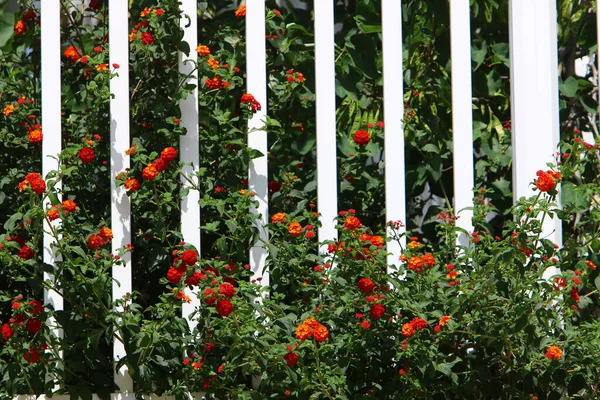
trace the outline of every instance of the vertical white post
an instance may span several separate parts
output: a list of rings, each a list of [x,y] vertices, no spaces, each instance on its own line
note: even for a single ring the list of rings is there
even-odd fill
[[[47,0],[41,9],[41,63],[42,67],[41,82],[41,110],[44,138],[42,145],[42,174],[45,178],[49,172],[58,170],[59,164],[55,158],[61,153],[61,73],[60,4],[59,0]],[[44,222],[43,253],[43,259],[45,263],[52,265],[60,259],[55,253],[53,237],[49,233],[51,227]],[[63,299],[59,292],[44,289],[44,303],[52,306],[55,311],[63,310]],[[63,331],[53,317],[48,320],[48,325],[52,327],[52,334],[60,338],[63,338]],[[55,282],[55,275],[44,271],[43,277],[44,281]],[[45,201],[45,208],[50,207],[50,201]],[[61,186],[59,181],[55,187],[58,191]],[[58,220],[51,223],[55,227]],[[62,350],[58,356],[62,359]],[[54,390],[59,389],[55,385]]]
[[[404,114],[403,96],[397,95],[404,92],[403,85],[402,30],[402,16],[401,3],[397,0],[382,0],[382,7],[381,11],[382,21],[383,72],[384,122],[385,144],[384,148],[385,170],[385,192],[386,222],[393,221],[401,221],[406,224],[406,189],[404,179],[399,178],[405,176],[404,129],[402,118]],[[401,248],[406,244],[406,239],[403,235],[401,242],[392,241],[387,244],[388,255],[387,262],[390,267],[398,264],[401,253]],[[388,237],[392,237],[392,229],[388,227]],[[402,227],[396,234],[404,233],[406,228]]]
[[[456,215],[460,217],[456,222],[457,226],[469,231],[473,230],[472,220],[473,211],[464,209],[473,206],[474,173],[473,150],[472,84],[471,73],[472,66],[471,49],[470,15],[469,0],[450,0],[451,54],[452,101],[453,149],[454,207]],[[457,239],[459,244],[466,245],[470,242],[468,235],[461,233]]]
[[[534,195],[533,187],[529,184],[536,178],[536,171],[547,169],[546,164],[553,161],[559,139],[558,65],[557,44],[557,15],[556,0],[511,0],[509,6],[511,78],[512,141],[513,149],[513,189],[515,202],[521,197]],[[562,245],[562,234],[560,220],[556,218],[544,220],[542,237],[546,237],[558,245]],[[546,272],[546,276],[554,274],[558,270]]]
[[[261,110],[256,112],[248,123],[248,146],[261,152],[262,156],[251,161],[249,169],[249,190],[255,193],[254,199],[259,203],[258,208],[253,208],[252,212],[261,215],[258,226],[259,234],[259,241],[250,250],[250,265],[253,272],[254,278],[262,277],[261,284],[265,286],[269,285],[269,274],[263,271],[266,261],[267,252],[264,246],[268,239],[268,233],[265,228],[269,218],[268,199],[268,161],[267,154],[268,150],[267,133],[264,127],[267,113],[267,85],[265,27],[265,0],[246,0],[246,43],[247,65],[247,93],[252,94],[261,106]]]
[[[182,174],[195,181],[198,181],[190,175],[199,169],[199,141],[198,118],[198,86],[180,103],[181,115],[181,124],[186,130],[186,135],[180,138],[180,161],[191,165],[183,167]],[[198,73],[192,60],[197,59],[195,50],[198,44],[197,31],[197,0],[182,0],[182,9],[184,16],[180,21],[180,26],[184,32],[184,39],[190,47],[190,52],[188,56],[180,52],[179,71],[187,76],[187,83],[198,85]],[[191,190],[187,195],[181,199],[181,228],[184,241],[194,246],[200,254],[201,248],[200,219],[199,191]],[[190,303],[183,303],[182,308],[183,317],[187,320],[191,332],[196,327],[197,322],[189,318],[199,305],[199,301],[197,295],[192,295]],[[186,180],[182,179],[184,185],[189,186]],[[197,289],[193,289],[192,293],[197,293]]]
[[[598,48],[596,56],[597,69],[600,71],[600,0],[596,0],[596,6],[595,10],[596,14],[597,32],[597,38]],[[600,86],[600,76],[597,80],[596,84],[599,88]],[[599,105],[598,111],[600,114],[600,102]],[[596,99],[600,99],[600,96],[597,95]],[[600,120],[600,115],[598,117]]]
[[[111,93],[115,96],[110,102],[111,179],[111,226],[113,233],[112,249],[115,254],[117,249],[131,243],[130,210],[130,203],[124,187],[116,187],[115,176],[129,167],[129,158],[125,156],[125,152],[130,146],[129,91],[129,49],[128,26],[128,1],[117,1],[109,7],[109,42],[110,64],[119,64],[118,76],[111,79],[110,86]],[[113,301],[121,298],[127,293],[132,291],[131,253],[126,253],[123,258],[124,265],[114,266],[112,272],[114,280],[112,290]],[[123,344],[115,337],[113,347],[113,354],[115,365],[115,382],[120,388],[120,395],[133,394],[133,384],[126,365],[117,371],[116,363],[127,354]]]
[[[335,227],[335,219],[337,215],[337,164],[336,127],[335,60],[334,33],[334,1],[314,1],[315,31],[316,124],[317,140],[317,204],[322,226],[318,229],[318,241],[336,240],[338,236]]]

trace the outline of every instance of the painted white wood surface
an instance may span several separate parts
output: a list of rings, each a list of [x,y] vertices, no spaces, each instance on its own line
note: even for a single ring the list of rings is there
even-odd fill
[[[186,82],[197,86],[180,104],[181,116],[181,124],[186,130],[186,135],[180,138],[180,159],[183,163],[190,164],[182,168],[182,174],[197,184],[197,178],[190,176],[199,169],[198,89],[198,72],[194,63],[197,59],[197,54],[195,50],[198,45],[197,22],[197,0],[182,0],[182,8],[183,14],[189,16],[189,19],[185,17],[180,20],[180,25],[184,32],[184,41],[188,43],[190,48],[190,54],[179,53],[179,71],[188,77]],[[181,201],[181,230],[184,241],[192,245],[198,250],[199,258],[201,257],[201,233],[200,228],[201,218],[199,190],[190,190],[187,196],[183,197]],[[182,313],[192,332],[198,323],[189,317],[200,304],[197,294],[198,288],[186,289],[190,298],[191,302],[182,304]],[[182,177],[183,186],[189,186],[188,181]]]
[[[553,162],[559,139],[558,65],[557,42],[557,12],[555,0],[511,0],[509,5],[511,78],[512,139],[513,147],[513,193],[516,201],[523,196],[531,196],[535,194],[532,183],[538,170],[548,170],[547,163]],[[562,245],[562,232],[559,218],[544,220],[542,237],[548,238],[558,245]],[[548,268],[543,275],[548,277],[559,272],[557,268]]]
[[[459,218],[455,224],[469,232],[473,231],[472,219],[473,211],[464,209],[473,206],[474,173],[473,148],[472,81],[470,15],[469,0],[450,0],[451,55],[452,113],[453,141],[454,211]],[[468,234],[460,233],[457,239],[459,244],[467,245],[470,239]]]
[[[119,65],[118,76],[112,78],[110,82],[110,89],[114,97],[110,102],[110,132],[111,184],[111,228],[113,232],[112,250],[115,255],[118,249],[131,243],[131,215],[129,199],[123,186],[117,188],[115,176],[130,167],[129,158],[124,154],[130,145],[129,86],[129,48],[128,15],[128,2],[122,1],[110,5],[109,10],[109,48],[111,65],[115,63]],[[132,291],[131,253],[127,252],[122,259],[125,265],[115,265],[112,270],[113,282],[112,293],[113,301],[121,298]],[[133,391],[133,384],[126,365],[117,370],[115,368],[115,383],[119,386],[121,393],[128,394]],[[115,363],[126,355],[124,345],[115,338],[113,348],[113,354]]]
[[[384,121],[384,133],[385,139],[384,150],[385,172],[385,192],[386,222],[399,221],[406,223],[405,147],[403,118],[404,114],[404,105],[403,96],[398,95],[404,92],[403,77],[402,18],[401,3],[396,0],[382,0],[382,7],[381,11],[382,21],[383,71]],[[387,243],[388,259],[388,266],[398,265],[402,247],[406,244],[406,238],[402,237],[401,242],[391,241]],[[388,227],[388,237],[393,237],[392,228]],[[405,232],[404,226],[394,234],[401,234]]]
[[[260,215],[260,221],[257,226],[259,231],[259,241],[250,250],[250,265],[253,272],[253,280],[262,277],[261,284],[265,286],[269,285],[269,276],[267,271],[263,271],[266,262],[267,252],[263,245],[268,241],[268,233],[264,227],[268,222],[269,215],[268,198],[268,161],[267,154],[268,150],[267,133],[264,127],[267,113],[267,85],[265,27],[265,0],[246,0],[246,37],[247,93],[252,94],[261,105],[261,109],[255,113],[248,123],[248,146],[261,152],[263,156],[252,160],[250,164],[248,181],[249,191],[255,193],[254,198],[260,204],[251,211]]]
[[[60,26],[60,0],[46,0],[41,9],[41,63],[42,67],[41,82],[41,110],[43,138],[42,145],[42,174],[44,178],[52,171],[58,171],[59,167],[57,159],[61,151],[61,49]],[[50,230],[56,227],[60,223],[59,219],[49,223],[44,221],[43,254],[43,261],[48,264],[54,265],[56,261],[60,261],[60,257],[56,254],[54,246],[55,242]],[[43,303],[50,306],[56,311],[63,310],[63,296],[57,291],[44,289]],[[63,338],[63,331],[54,318],[49,318],[47,322],[51,328],[52,334],[59,338]],[[44,271],[43,277],[44,281],[55,282],[55,275]],[[45,200],[45,209],[51,208],[50,200]],[[59,181],[55,187],[58,191],[62,186]],[[62,350],[58,354],[62,359]],[[53,379],[49,375],[47,379]],[[57,385],[54,390],[58,389]]]
[[[317,203],[318,211],[321,215],[320,220],[322,225],[318,231],[318,241],[337,240],[337,232],[334,219],[337,215],[338,206],[337,201],[337,190],[338,184],[337,180],[336,111],[335,76],[334,18],[334,1],[316,1],[314,5],[314,11],[316,87],[316,121],[317,143]],[[320,251],[326,251],[326,247]]]

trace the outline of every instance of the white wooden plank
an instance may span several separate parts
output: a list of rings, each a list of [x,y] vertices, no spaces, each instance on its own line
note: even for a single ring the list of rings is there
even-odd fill
[[[195,181],[198,180],[189,175],[199,169],[199,141],[198,118],[198,89],[197,87],[180,103],[181,115],[181,124],[187,131],[186,135],[180,138],[180,161],[192,165],[183,167],[182,174]],[[198,73],[192,60],[196,61],[197,55],[195,50],[198,45],[197,24],[197,0],[183,0],[181,6],[183,13],[191,18],[180,19],[180,25],[184,32],[184,39],[190,47],[190,56],[180,53],[179,69],[182,74],[188,76],[187,83],[198,85]],[[201,247],[199,191],[191,190],[181,201],[181,230],[185,242],[194,246],[201,256]],[[192,332],[198,323],[189,317],[200,304],[197,294],[199,288],[194,288],[189,295],[191,302],[182,304],[182,313]],[[182,179],[184,186],[189,186],[187,179]]]
[[[57,158],[61,151],[61,58],[60,21],[60,0],[47,0],[41,9],[41,63],[42,67],[41,84],[41,108],[42,126],[44,137],[42,144],[42,176],[46,177],[49,172],[58,170],[59,166]],[[49,233],[51,228],[55,228],[60,221],[56,220],[49,224],[44,222],[43,253],[44,262],[51,265],[60,260],[53,247],[54,239]],[[52,306],[55,311],[63,310],[63,299],[60,293],[44,289],[44,303]],[[59,338],[63,338],[63,330],[52,316],[47,320],[53,334]],[[55,282],[55,275],[44,271],[43,280]],[[50,200],[45,200],[45,209],[50,208]],[[55,187],[58,191],[62,186],[59,181]],[[59,351],[59,358],[63,358],[63,352]],[[56,385],[53,390],[60,389]],[[49,375],[48,379],[55,379]]]
[[[553,156],[556,151],[559,138],[558,69],[557,42],[557,13],[555,0],[511,0],[509,5],[511,78],[512,137],[513,151],[513,188],[515,201],[524,196],[532,196],[535,192],[530,184],[535,178],[536,171],[547,169],[546,164],[553,161]],[[560,220],[545,218],[542,235],[559,245],[563,244]],[[558,272],[558,269],[550,269],[545,272],[546,277]]]
[[[337,191],[338,184],[337,177],[336,115],[335,72],[334,21],[334,1],[316,1],[314,5],[315,52],[316,106],[317,162],[317,204],[322,226],[318,229],[318,241],[337,240],[338,235],[335,226],[335,220],[338,208]],[[326,245],[320,251],[326,253]]]
[[[382,0],[382,33],[383,67],[384,126],[385,143],[384,147],[385,175],[386,222],[395,221],[406,222],[406,193],[405,180],[400,178],[406,176],[405,167],[404,128],[402,120],[404,113],[403,97],[397,95],[404,92],[403,83],[402,28],[402,13],[400,1],[394,0]],[[387,260],[388,266],[398,265],[402,247],[406,245],[406,238],[403,236],[400,242],[394,241],[388,242],[387,246],[388,256]],[[405,232],[405,226],[394,232],[394,230],[388,226],[388,238]]]
[[[131,243],[131,231],[130,222],[131,216],[129,199],[123,186],[117,188],[115,179],[116,175],[129,167],[129,158],[125,156],[125,151],[130,147],[129,90],[129,61],[128,2],[113,3],[109,8],[109,48],[111,65],[115,63],[119,65],[118,76],[111,79],[110,86],[111,92],[114,96],[110,103],[111,155],[111,226],[114,237],[112,241],[112,250],[116,255],[117,249]],[[127,293],[132,291],[131,257],[129,251],[122,259],[125,265],[113,266],[112,275],[114,279],[112,290],[113,301],[121,298]],[[128,393],[133,391],[133,383],[125,365],[117,371],[115,367],[115,382],[119,387],[121,392]],[[124,345],[115,338],[113,346],[113,354],[115,363],[126,355]]]
[[[451,51],[452,107],[454,199],[454,208],[456,215],[460,217],[456,222],[457,226],[469,232],[473,231],[472,219],[473,211],[464,209],[473,206],[474,173],[473,150],[473,121],[472,110],[471,45],[470,18],[469,0],[451,0],[450,5]],[[460,233],[457,239],[459,244],[468,245],[470,238],[468,234]]]
[[[595,10],[596,12],[597,34],[597,38],[598,48],[596,56],[596,58],[597,66],[596,64],[597,71],[600,71],[600,0],[596,0],[596,6]],[[600,87],[600,79],[599,77],[597,82],[596,82],[598,87]],[[600,113],[600,101],[598,107],[598,112]],[[600,96],[597,96],[596,99],[600,98]],[[599,116],[600,119],[600,114]]]
[[[264,128],[267,112],[267,87],[265,27],[265,0],[246,0],[246,37],[247,71],[247,93],[251,93],[261,106],[261,110],[255,113],[248,123],[248,146],[259,151],[264,155],[251,161],[249,169],[249,191],[255,193],[254,199],[258,201],[259,206],[251,211],[260,215],[260,221],[258,225],[259,233],[259,241],[250,250],[250,265],[253,272],[253,280],[262,276],[261,284],[265,286],[269,285],[269,275],[267,271],[263,272],[266,261],[267,251],[263,246],[268,240],[268,233],[265,228],[269,218],[268,197],[268,161],[267,154],[268,150],[267,133]]]

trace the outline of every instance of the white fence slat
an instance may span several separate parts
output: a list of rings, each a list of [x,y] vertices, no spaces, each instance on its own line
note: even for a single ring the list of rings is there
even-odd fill
[[[258,208],[251,210],[260,215],[259,232],[259,242],[250,249],[250,263],[254,279],[262,277],[261,284],[265,286],[269,285],[269,276],[267,272],[262,273],[266,262],[267,252],[264,246],[268,239],[268,233],[265,228],[269,218],[268,197],[268,161],[267,154],[268,150],[267,133],[264,128],[267,112],[267,86],[265,26],[265,0],[246,0],[246,17],[247,91],[261,104],[261,110],[256,112],[248,123],[248,146],[261,152],[263,156],[252,160],[249,167],[249,191],[256,193],[254,199],[259,202]]]
[[[395,0],[382,0],[381,14],[382,18],[383,75],[384,117],[384,125],[385,143],[384,147],[385,173],[385,188],[386,222],[399,221],[406,223],[406,193],[405,180],[401,178],[406,175],[405,171],[404,128],[402,120],[404,113],[403,96],[397,95],[404,92],[403,81],[402,20],[402,13],[400,1]],[[387,247],[388,254],[387,262],[389,266],[398,265],[401,249],[406,244],[406,238],[402,237],[401,243],[394,241],[388,242]],[[405,228],[403,227],[395,233],[400,234],[405,232]],[[388,228],[388,237],[392,237],[391,228]]]
[[[474,171],[473,152],[473,123],[472,108],[471,47],[470,16],[469,0],[451,0],[450,5],[451,52],[452,105],[453,149],[454,203],[455,214],[461,218],[456,221],[456,225],[470,232],[473,230],[472,220],[473,210],[464,210],[464,208],[473,206]],[[457,239],[460,244],[467,245],[470,238],[462,232]]]
[[[316,107],[317,157],[317,203],[318,211],[321,215],[320,220],[322,225],[318,230],[318,241],[337,240],[337,231],[334,226],[338,207],[337,200],[337,175],[336,116],[335,69],[334,26],[334,1],[315,1],[314,6],[315,51]],[[326,251],[326,247],[320,251]]]
[[[513,191],[515,201],[524,196],[534,195],[533,187],[529,185],[536,177],[536,171],[547,169],[546,164],[554,161],[553,156],[557,150],[559,135],[558,72],[557,37],[557,12],[555,0],[511,0],[509,5],[511,81],[512,140],[513,146]],[[559,245],[563,244],[560,220],[545,218],[542,236]],[[559,270],[547,270],[545,276],[557,273]]]
[[[59,165],[57,160],[52,157],[57,157],[61,151],[61,57],[60,20],[60,0],[46,0],[41,11],[41,63],[42,67],[41,84],[41,104],[42,128],[44,136],[42,144],[42,176],[46,177],[49,172],[58,170]],[[53,248],[54,238],[48,233],[51,228],[45,221],[44,225],[43,250],[43,259],[45,263],[52,265],[60,259]],[[56,312],[63,309],[63,299],[60,293],[44,289],[44,304],[50,304]],[[63,332],[54,318],[48,318],[48,325],[52,327],[52,334],[60,338],[64,337]],[[44,281],[55,281],[55,276],[44,271],[43,277]],[[50,201],[46,199],[45,208],[50,207]],[[57,220],[50,223],[55,228],[59,221]],[[60,181],[55,187],[61,189]],[[62,350],[58,354],[62,359]]]
[[[117,249],[131,243],[131,229],[130,224],[131,216],[129,199],[123,186],[117,188],[115,177],[129,167],[129,158],[124,155],[130,144],[129,93],[129,48],[128,15],[128,1],[119,1],[109,7],[109,41],[110,63],[119,65],[118,75],[110,80],[110,89],[114,97],[110,102],[111,177],[111,226],[114,237],[112,241],[112,249],[115,254]],[[132,290],[131,254],[127,252],[122,259],[125,265],[114,266],[112,270],[113,281],[112,294],[113,300],[119,299]],[[133,392],[133,383],[128,373],[127,366],[124,366],[117,371],[115,367],[115,382],[123,393]],[[113,355],[115,363],[126,355],[124,345],[115,338],[113,346]]]
[[[191,166],[186,166],[181,170],[183,174],[196,181],[198,178],[193,178],[189,175],[199,169],[199,139],[198,116],[198,86],[180,103],[181,115],[181,125],[187,130],[186,135],[180,138],[180,160],[185,163],[191,163]],[[184,32],[184,39],[190,47],[189,57],[180,52],[179,71],[188,76],[187,83],[199,85],[197,69],[192,61],[197,59],[197,54],[195,50],[198,44],[197,25],[197,0],[183,0],[181,5],[184,17],[180,21],[180,25]],[[181,229],[184,241],[194,246],[200,255],[201,245],[199,191],[191,190],[187,195],[181,199]],[[197,296],[198,289],[194,288],[190,297],[191,303],[184,302],[182,306],[183,316],[188,322],[192,332],[197,323],[189,317],[199,305],[199,300]],[[189,186],[185,179],[181,179],[185,186]],[[188,15],[189,19],[184,16]]]
[[[598,48],[596,56],[596,67],[599,72],[600,70],[600,0],[596,0],[596,6],[595,10],[596,14],[597,32],[597,38]],[[596,83],[599,88],[600,86],[600,79],[599,77]],[[600,113],[600,103],[599,101],[598,109],[598,113]],[[600,96],[597,96],[596,99],[600,99]],[[598,117],[600,120],[600,115]]]

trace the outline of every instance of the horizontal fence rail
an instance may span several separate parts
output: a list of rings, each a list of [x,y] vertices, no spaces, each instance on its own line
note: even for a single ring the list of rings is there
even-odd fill
[[[556,0],[510,0],[511,92],[515,199],[531,194],[529,184],[536,171],[552,160],[558,141],[558,94]],[[321,225],[318,235],[320,241],[337,240],[335,220],[338,214],[338,193],[335,70],[334,1],[314,1],[317,163],[317,203]],[[406,204],[403,105],[402,45],[402,3],[398,0],[382,0],[383,82],[384,96],[385,146],[384,152],[386,221],[406,221]],[[269,285],[268,271],[264,271],[268,254],[263,245],[269,238],[266,226],[269,220],[268,187],[268,146],[265,120],[268,116],[265,32],[265,0],[247,0],[246,32],[247,52],[247,92],[253,95],[263,107],[248,123],[248,145],[264,154],[252,161],[248,176],[248,189],[254,193],[259,205],[253,212],[260,215],[259,240],[249,251],[250,264],[255,278],[262,277],[262,285]],[[457,224],[468,232],[472,231],[471,210],[474,184],[470,17],[469,0],[450,0],[454,161],[454,208],[461,218]],[[123,187],[117,187],[114,177],[130,167],[125,152],[130,147],[128,1],[112,1],[109,10],[110,63],[119,64],[118,76],[111,79],[110,127],[111,155],[111,227],[114,235],[113,252],[131,242],[131,215],[129,201]],[[61,81],[60,0],[44,0],[41,6],[42,44],[42,116],[44,125],[43,172],[45,176],[59,166],[54,159],[61,151]],[[187,176],[199,168],[198,93],[197,87],[181,104],[182,124],[188,132],[181,139],[180,161],[192,164],[183,171]],[[191,54],[180,54],[180,71],[186,74],[188,83],[198,84],[198,73],[193,64],[198,43],[197,4],[196,0],[182,0],[182,24]],[[200,229],[201,213],[198,193],[192,190],[182,201],[181,228],[185,241],[200,251]],[[130,254],[125,254],[124,264],[113,267],[113,300],[120,299],[132,290]],[[120,397],[133,394],[133,383],[125,365],[114,374]],[[558,245],[561,241],[561,231],[556,219],[544,222],[544,235]],[[56,260],[51,235],[44,236],[44,261],[53,265]],[[63,306],[60,294],[45,290],[45,303],[60,311]],[[183,306],[183,314],[193,330],[195,324],[190,317],[200,303],[196,300]],[[115,337],[113,351],[115,363],[127,355],[123,343]],[[388,246],[390,267],[397,264],[402,243]],[[43,279],[53,281],[53,275],[45,272]],[[56,327],[53,334],[61,336],[60,328]],[[20,396],[19,400],[32,399],[32,396]],[[67,396],[54,396],[60,400]]]

